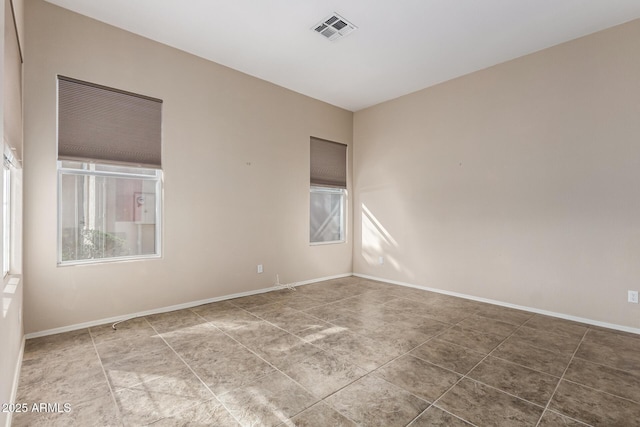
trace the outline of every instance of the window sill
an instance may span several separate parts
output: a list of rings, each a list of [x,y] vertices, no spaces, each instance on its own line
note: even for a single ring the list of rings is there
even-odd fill
[[[71,261],[59,261],[56,266],[60,267],[77,266],[88,265],[105,264],[127,262],[149,260],[160,259],[163,257],[160,255],[155,254],[151,255],[138,256],[124,257],[113,258],[95,259],[79,260]]]
[[[347,242],[344,240],[338,240],[340,241],[336,241],[318,242],[310,242],[309,245],[312,246],[335,245],[333,244],[343,244]]]

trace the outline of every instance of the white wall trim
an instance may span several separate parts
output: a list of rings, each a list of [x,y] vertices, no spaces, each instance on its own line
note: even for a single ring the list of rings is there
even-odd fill
[[[21,341],[20,349],[16,363],[14,374],[13,382],[11,391],[9,403],[16,403],[18,389],[20,377],[22,363],[24,354],[25,343],[26,339],[24,334]],[[10,427],[12,423],[12,418],[13,412],[9,410],[5,426]]]
[[[631,327],[604,322],[570,315],[562,313],[555,312],[529,307],[504,302],[470,295],[433,288],[388,279],[356,273],[353,273],[354,276],[377,281],[438,293],[475,301],[487,303],[544,315],[606,328],[627,332],[640,335],[640,329]]]
[[[266,288],[217,297],[200,300],[134,313],[107,318],[45,330],[26,334],[26,339],[34,338],[57,334],[121,321],[144,316],[195,307],[204,304],[264,293],[283,289],[286,285],[282,284],[279,286],[274,286]],[[299,286],[329,280],[353,276],[352,272],[344,274],[330,276],[292,283],[291,286]]]

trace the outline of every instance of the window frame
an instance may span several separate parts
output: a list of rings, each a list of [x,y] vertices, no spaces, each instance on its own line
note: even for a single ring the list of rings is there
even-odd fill
[[[309,192],[310,195],[309,200],[309,245],[312,246],[339,244],[347,243],[347,223],[346,219],[347,213],[347,206],[348,196],[346,188],[311,185]],[[340,240],[324,241],[319,241],[317,242],[311,241],[311,193],[340,194]]]
[[[66,266],[107,263],[162,258],[163,248],[162,244],[163,202],[163,170],[157,168],[139,167],[135,165],[117,165],[103,162],[83,161],[73,161],[57,160],[57,266]],[[146,254],[73,260],[62,260],[62,175],[132,179],[138,179],[156,182],[155,231],[155,254]],[[118,171],[109,171],[108,168],[126,168],[135,170],[154,171],[154,175],[149,174]],[[62,164],[68,162],[79,163],[83,168],[66,167]],[[108,170],[95,170],[96,166]]]

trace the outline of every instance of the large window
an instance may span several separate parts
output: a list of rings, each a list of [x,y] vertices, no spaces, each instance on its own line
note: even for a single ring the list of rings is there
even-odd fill
[[[67,161],[60,161],[58,169],[60,238],[59,245],[59,262],[63,263],[114,258],[122,258],[154,256],[159,254],[160,241],[161,195],[161,171],[154,169],[123,167],[108,165]]]
[[[346,145],[315,138],[311,138],[310,181],[310,243],[314,244],[333,243],[345,242],[346,182]]]
[[[59,76],[58,85],[58,264],[71,264],[112,260],[155,257],[160,256],[161,244],[162,182],[161,157],[161,101],[156,99]]]

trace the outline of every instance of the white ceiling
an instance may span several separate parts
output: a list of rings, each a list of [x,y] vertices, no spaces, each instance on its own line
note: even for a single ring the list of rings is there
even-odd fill
[[[224,65],[331,104],[355,111],[481,69],[640,17],[640,0],[241,0],[48,0],[49,2]],[[334,11],[358,26],[358,30],[338,41],[332,43],[310,29]]]

